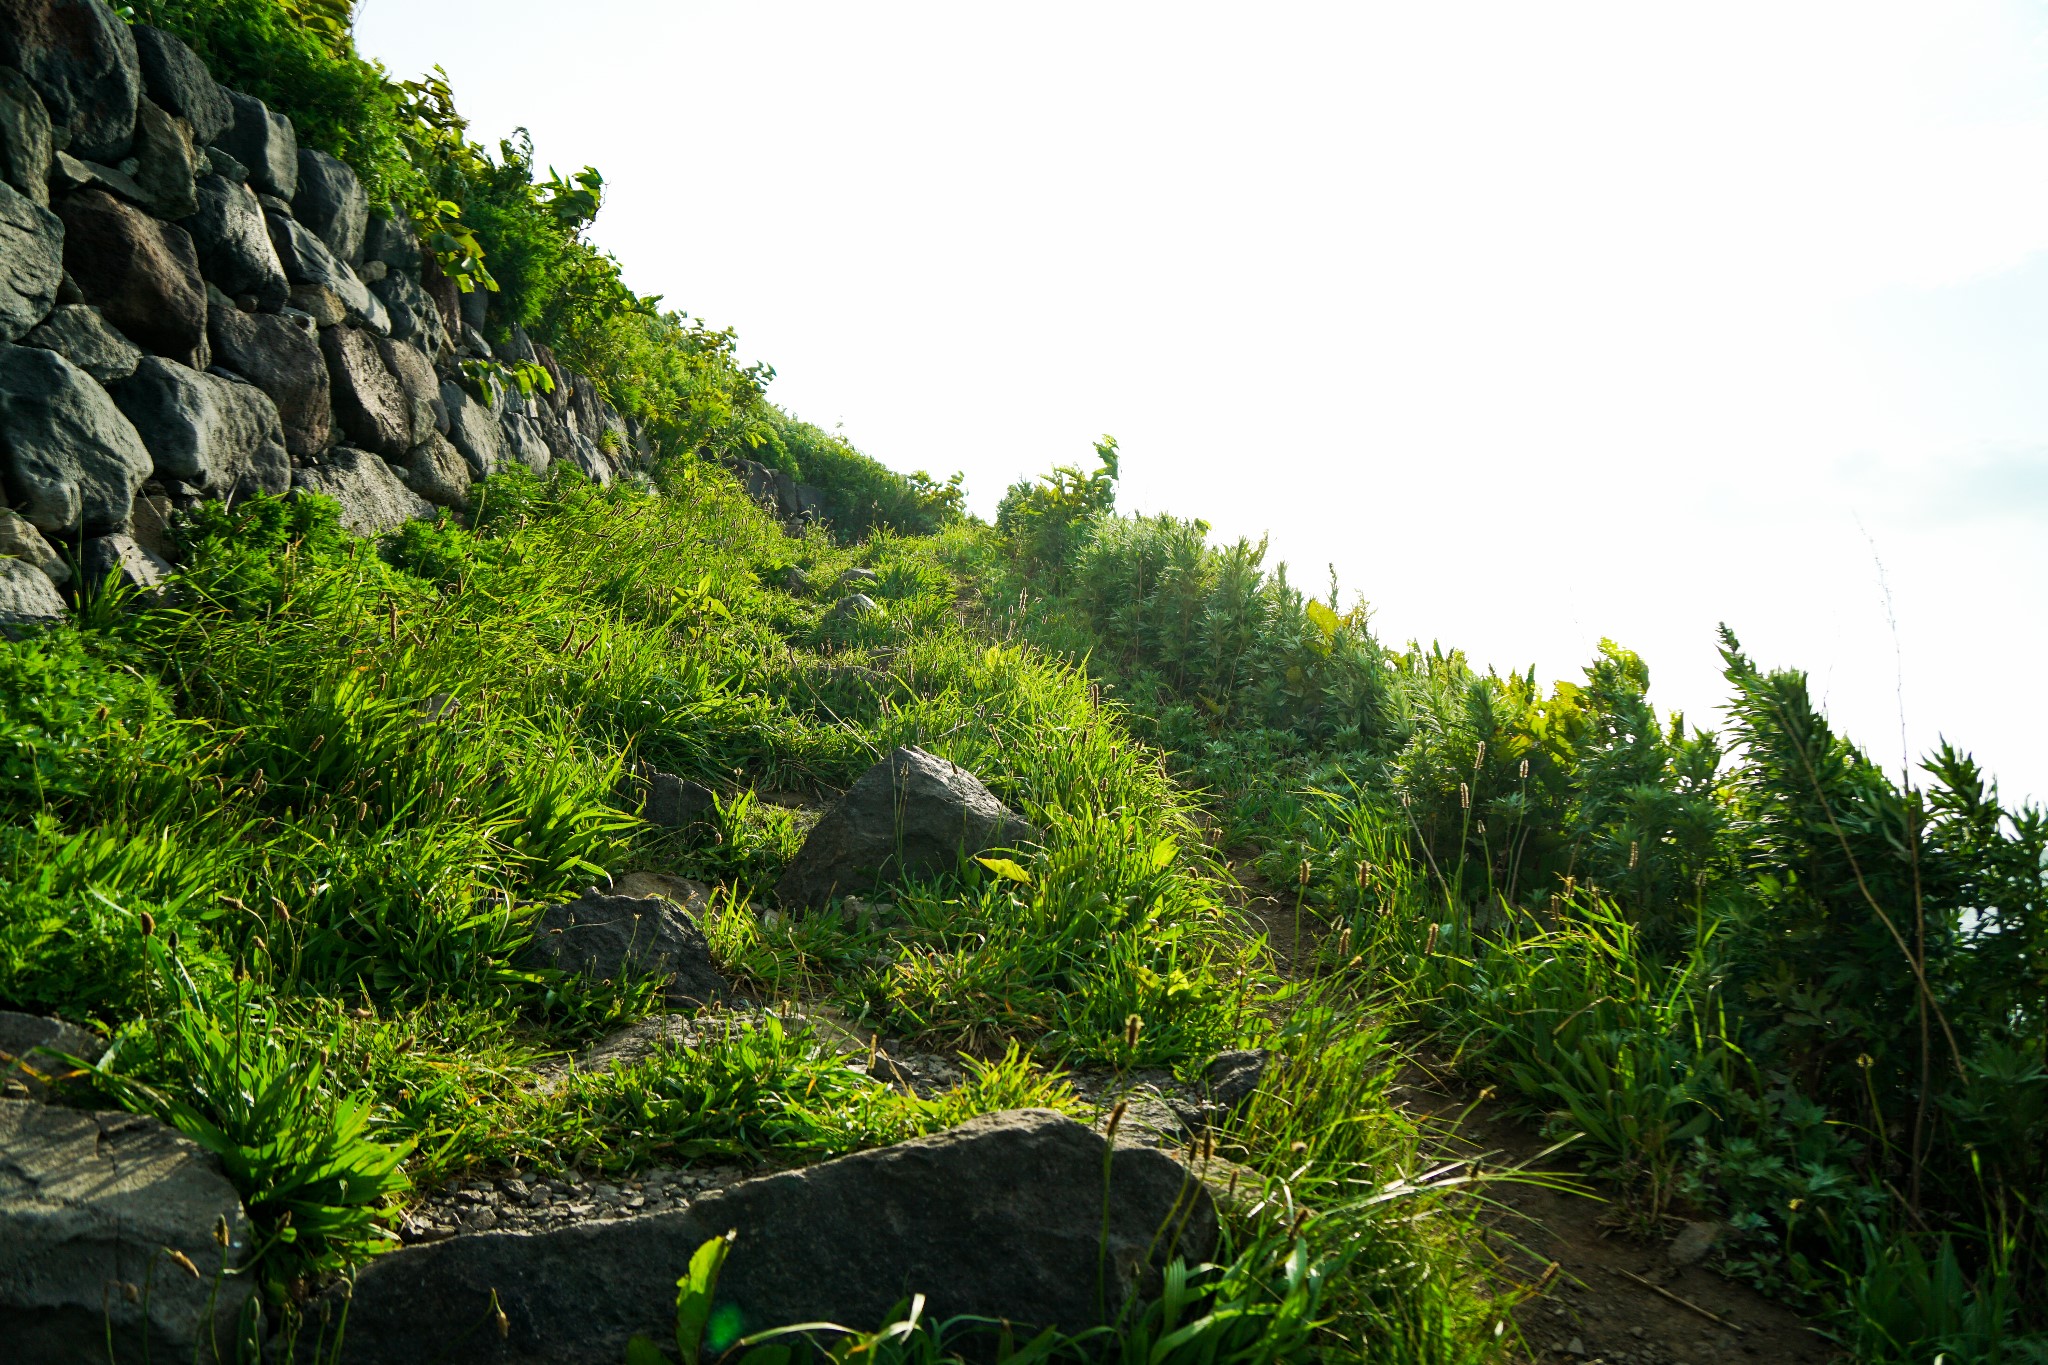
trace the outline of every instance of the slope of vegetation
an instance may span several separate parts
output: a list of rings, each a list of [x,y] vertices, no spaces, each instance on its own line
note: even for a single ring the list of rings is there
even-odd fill
[[[1610,645],[1575,684],[1478,671],[1459,653],[1379,642],[1363,608],[1304,594],[1253,545],[1211,546],[1201,522],[1115,515],[1116,451],[1012,488],[993,527],[963,517],[960,484],[897,474],[767,402],[768,369],[737,365],[732,336],[635,294],[583,234],[602,204],[602,176],[540,174],[523,142],[475,147],[438,78],[400,84],[354,54],[337,0],[143,0],[134,15],[185,35],[222,76],[291,115],[309,143],[353,161],[384,208],[409,214],[497,339],[523,326],[653,433],[660,461],[651,490],[507,474],[480,483],[467,517],[413,525],[381,547],[347,539],[317,498],[210,509],[185,527],[181,580],[163,600],[100,595],[73,626],[0,643],[0,1004],[101,1025],[117,1043],[91,1081],[109,1099],[162,1115],[221,1154],[262,1237],[257,1265],[276,1308],[380,1249],[413,1192],[482,1166],[631,1168],[656,1159],[803,1160],[885,1143],[997,1107],[1075,1105],[1063,1068],[1198,1067],[1223,1047],[1266,1045],[1286,1062],[1223,1139],[1250,1182],[1229,1213],[1230,1260],[1195,1276],[1221,1310],[1155,1353],[1140,1330],[1059,1348],[1073,1358],[1463,1360],[1504,1358],[1518,1286],[1471,1232],[1476,1203],[1387,1096],[1413,1046],[1519,1098],[1617,1182],[1638,1231],[1694,1214],[1729,1220],[1722,1268],[1819,1312],[1858,1360],[2042,1360],[2048,1319],[2048,945],[2042,812],[2007,808],[1967,757],[1944,750],[1909,780],[1884,773],[1826,723],[1797,673],[1763,671],[1725,638],[1733,724],[1724,739],[1653,710],[1643,661]],[[969,1083],[933,1101],[871,1083],[800,1026],[746,1019],[719,1043],[542,1089],[534,1068],[658,1007],[650,982],[591,983],[533,968],[522,953],[535,906],[642,867],[715,884],[706,930],[723,968],[764,997],[830,1005],[858,1024],[969,1054]],[[768,895],[802,828],[768,792],[822,798],[905,741],[960,761],[1048,833],[1023,867],[976,864],[894,890],[890,917],[780,917]],[[1295,893],[1323,932],[1298,979],[1286,980],[1235,905],[1234,856]],[[641,760],[719,791],[712,829],[665,833],[629,814],[618,778]],[[830,525],[788,536],[717,465],[741,454],[825,487]],[[880,614],[828,620],[831,599],[790,588],[871,567]]]

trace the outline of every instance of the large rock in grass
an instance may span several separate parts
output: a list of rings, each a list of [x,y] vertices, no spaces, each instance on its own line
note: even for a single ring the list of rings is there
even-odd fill
[[[197,212],[183,222],[195,245],[204,278],[230,297],[251,296],[265,311],[282,307],[291,290],[276,252],[260,202],[247,183],[222,174],[211,174],[201,177],[196,186]]]
[[[64,1021],[0,1009],[0,1098],[44,1098],[73,1067],[63,1059],[69,1055],[89,1064],[98,1060],[105,1050],[106,1042],[90,1032]]]
[[[153,468],[148,448],[109,395],[86,374],[52,351],[12,345],[0,346],[0,469],[8,496],[22,516],[47,535],[94,534],[117,529],[127,522],[135,495]]]
[[[257,190],[290,202],[296,192],[298,171],[298,148],[295,128],[287,117],[271,112],[260,99],[238,92],[226,91],[232,110],[232,122],[214,141],[248,172],[249,181]]]
[[[0,1100],[0,1357],[21,1362],[107,1361],[143,1361],[234,1360],[235,1322],[253,1286],[249,1279],[225,1276],[245,1247],[249,1229],[239,1199],[212,1156],[154,1119],[123,1113],[92,1113],[17,1100]]]
[[[1039,831],[1007,808],[970,772],[916,747],[901,747],[865,773],[815,825],[778,884],[776,892],[785,906],[799,908],[821,906],[831,895],[865,889],[891,877],[913,876],[951,868],[962,858],[995,847],[1014,847],[1038,841]]]
[[[157,220],[100,189],[87,189],[60,198],[55,208],[64,225],[63,264],[90,302],[99,306],[107,320],[143,349],[202,369],[205,363],[206,298],[194,241],[182,227]]]
[[[404,463],[404,480],[413,491],[428,502],[460,512],[468,507],[471,488],[471,477],[468,465],[452,443],[430,429],[426,438],[408,454]]]
[[[66,605],[53,580],[33,563],[21,558],[0,557],[0,633],[11,627],[52,624],[62,619]]]
[[[724,999],[730,988],[717,970],[700,926],[673,901],[659,896],[641,897],[606,894],[593,888],[571,902],[547,907],[535,922],[527,959],[534,966],[557,969],[605,982],[619,982],[632,975],[661,978],[663,999],[673,1005],[703,1005]]]
[[[260,388],[150,357],[142,360],[134,375],[114,387],[114,398],[149,448],[157,475],[177,479],[206,496],[218,498],[284,493],[290,486],[291,467],[276,406]]]
[[[216,307],[210,311],[209,333],[216,363],[246,379],[267,394],[276,407],[288,453],[302,460],[316,456],[330,445],[333,436],[330,374],[313,319],[301,312],[251,313]]]
[[[15,341],[37,325],[53,308],[63,273],[64,226],[57,216],[8,184],[0,183],[0,341]]]
[[[68,127],[72,155],[111,164],[128,154],[143,79],[136,43],[128,25],[100,0],[0,0],[0,64],[20,70],[37,90],[53,121]]]
[[[352,167],[325,152],[303,147],[298,150],[298,183],[292,203],[295,218],[318,235],[339,260],[352,266],[362,264],[369,210],[368,197]]]
[[[358,536],[380,536],[396,529],[407,520],[431,518],[433,507],[410,490],[388,463],[375,454],[342,445],[327,453],[320,465],[295,471],[293,478],[294,488],[334,499],[340,506],[340,525],[346,530]]]
[[[1028,1110],[986,1115],[942,1133],[725,1188],[676,1213],[582,1225],[544,1234],[484,1233],[396,1252],[373,1260],[356,1280],[341,1356],[344,1365],[390,1365],[442,1358],[486,1362],[546,1360],[554,1365],[617,1365],[631,1335],[672,1340],[676,1281],[697,1246],[732,1229],[737,1234],[718,1285],[715,1312],[738,1334],[813,1320],[878,1329],[896,1305],[921,1292],[929,1322],[968,1314],[1009,1322],[1023,1341],[1046,1325],[1074,1334],[1116,1317],[1134,1297],[1152,1292],[1172,1258],[1199,1264],[1216,1245],[1216,1217],[1206,1189],[1178,1162],[1158,1150],[1106,1150],[1103,1138],[1058,1113]]]
[[[235,111],[226,93],[214,81],[206,65],[188,45],[171,33],[146,25],[134,25],[132,31],[137,50],[146,95],[167,112],[186,120],[201,147],[215,142],[232,124]]]
[[[140,592],[153,592],[164,585],[172,571],[171,565],[156,553],[143,547],[134,535],[126,531],[85,539],[80,550],[81,590],[91,594],[110,582],[116,586]]]

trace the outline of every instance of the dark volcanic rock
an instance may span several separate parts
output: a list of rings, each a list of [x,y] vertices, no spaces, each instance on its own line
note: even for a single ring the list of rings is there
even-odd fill
[[[137,490],[152,472],[152,460],[139,435],[108,394],[82,371],[54,352],[12,345],[0,347],[0,466],[9,499],[25,518],[46,534],[99,533],[125,525]]]
[[[55,303],[63,273],[64,225],[48,210],[9,185],[0,182],[0,341],[12,341],[22,336],[46,316]]]
[[[541,1234],[483,1233],[396,1252],[370,1262],[356,1281],[341,1358],[345,1365],[381,1365],[440,1358],[616,1365],[630,1335],[672,1336],[676,1279],[702,1241],[737,1231],[716,1298],[742,1332],[820,1319],[872,1331],[901,1301],[922,1292],[929,1320],[974,1314],[1015,1323],[1026,1339],[1040,1325],[1082,1332],[1157,1285],[1160,1269],[1173,1258],[1200,1263],[1216,1244],[1216,1216],[1206,1190],[1176,1160],[1156,1150],[1106,1150],[1101,1137],[1055,1112],[1028,1110],[986,1115],[941,1134],[719,1189],[676,1213],[584,1225]],[[493,1293],[506,1318],[502,1333],[492,1326]]]
[[[912,875],[952,867],[958,859],[996,846],[1013,847],[1039,840],[1039,831],[1000,803],[972,773],[921,749],[903,746],[865,773],[815,825],[778,884],[777,893],[784,905],[794,908],[819,906],[836,893],[866,889],[889,876]]]
[[[115,400],[149,448],[157,475],[175,478],[211,497],[247,497],[258,493],[281,494],[290,486],[290,464],[276,407],[259,387],[200,372],[150,356],[142,361],[134,375],[113,388]]]
[[[312,148],[298,149],[298,184],[291,201],[295,218],[319,236],[338,259],[352,266],[362,264],[369,209],[368,199],[354,170],[337,158]]]
[[[0,0],[0,64],[18,69],[38,91],[53,121],[69,126],[70,150],[75,156],[112,164],[128,153],[143,79],[137,49],[130,27],[100,0]]]
[[[188,126],[146,98],[138,103],[133,159],[135,163],[134,182],[142,197],[139,202],[157,217],[179,220],[197,212],[196,181],[201,170],[200,153]]]
[[[672,1004],[707,1004],[724,998],[729,988],[712,961],[707,943],[699,926],[674,903],[659,897],[642,898],[605,894],[593,888],[575,900],[546,908],[536,921],[528,958],[532,964],[615,982],[629,975],[653,975],[664,979],[663,997]]]
[[[295,129],[288,118],[270,111],[258,98],[227,90],[233,113],[232,124],[213,141],[248,170],[249,180],[256,190],[289,201],[295,193],[298,173],[298,150]]]
[[[383,306],[351,268],[331,251],[326,242],[307,226],[271,208],[265,211],[271,238],[287,279],[294,285],[311,287],[328,293],[340,304],[347,318],[381,333],[389,330],[388,315]]]
[[[181,227],[156,220],[99,189],[88,189],[60,198],[55,209],[64,223],[63,265],[90,302],[100,307],[106,319],[144,349],[199,368],[204,368],[206,300],[193,238]]]
[[[87,305],[65,305],[54,309],[46,320],[22,338],[23,344],[57,352],[104,386],[133,375],[145,354],[106,322],[98,310]]]
[[[406,484],[417,494],[429,502],[458,511],[467,509],[472,484],[469,468],[461,455],[445,438],[430,430],[426,438],[408,454],[404,463]]]
[[[204,278],[229,296],[254,295],[259,308],[269,311],[283,306],[290,290],[257,195],[247,184],[222,175],[214,174],[201,177],[196,187],[197,212],[183,222],[194,242]]]
[[[146,25],[132,26],[146,94],[167,112],[186,120],[201,147],[215,142],[233,123],[234,109],[226,93],[214,81],[203,61],[181,39],[163,30]]]
[[[0,67],[0,178],[40,205],[47,206],[49,198],[49,173],[55,151],[51,121],[38,93],[20,72],[9,67]]]
[[[287,451],[296,458],[311,458],[327,448],[332,439],[331,383],[327,363],[312,319],[301,313],[249,313],[217,308],[210,312],[209,333],[216,362],[253,383],[270,397],[276,407]]]
[[[349,327],[324,328],[319,336],[332,384],[334,412],[342,431],[362,447],[400,460],[414,447],[414,413],[406,391],[386,365],[376,338],[365,330]]]
[[[410,446],[416,446],[438,432],[445,434],[447,416],[440,397],[440,382],[431,362],[418,347],[406,342],[376,336],[374,343],[385,368],[397,382],[405,398],[410,424]]]
[[[1224,1052],[1213,1059],[1205,1069],[1203,1079],[1206,1096],[1211,1103],[1226,1110],[1239,1109],[1250,1099],[1263,1077],[1269,1062],[1269,1053],[1262,1048]]]
[[[374,454],[342,445],[328,452],[319,465],[293,472],[294,487],[335,499],[341,505],[340,525],[354,535],[378,536],[396,529],[406,520],[429,518],[435,509],[408,488],[389,464]]]
[[[247,1222],[235,1192],[210,1154],[154,1119],[125,1113],[92,1113],[17,1100],[0,1100],[0,1337],[7,1359],[21,1362],[106,1360],[110,1336],[118,1360],[205,1361],[234,1358],[234,1324],[253,1281],[221,1275],[239,1256],[247,1240]],[[198,1274],[190,1274],[162,1254],[167,1249],[184,1257]],[[215,1241],[217,1227],[225,1229],[227,1246]]]
[[[53,1083],[72,1069],[61,1057],[68,1054],[88,1063],[96,1061],[105,1049],[105,1041],[86,1030],[59,1020],[0,1009],[0,1098],[46,1098]]]

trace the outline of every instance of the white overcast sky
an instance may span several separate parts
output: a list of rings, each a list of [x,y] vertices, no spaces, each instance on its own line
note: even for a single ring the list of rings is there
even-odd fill
[[[624,261],[630,285],[740,334],[743,355],[777,367],[771,397],[899,469],[965,470],[974,509],[990,515],[1005,486],[1119,437],[1125,509],[1204,517],[1220,538],[1266,535],[1300,581],[1364,596],[1384,638],[1456,644],[1481,663],[1573,679],[1605,635],[1645,654],[1659,704],[1719,724],[1715,623],[1727,620],[1763,663],[1804,667],[1836,720],[1896,770],[1902,709],[1916,755],[1945,733],[2000,774],[2007,797],[2048,797],[2048,737],[2034,693],[2048,660],[2048,5],[2012,3],[1420,4],[884,4],[591,0],[360,0],[359,45],[402,77],[444,65],[479,140],[528,126],[544,162],[600,166],[612,187],[594,237]]]

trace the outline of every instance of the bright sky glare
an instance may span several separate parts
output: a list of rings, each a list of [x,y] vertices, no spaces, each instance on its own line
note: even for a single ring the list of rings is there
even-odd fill
[[[777,367],[771,397],[898,469],[965,470],[973,507],[988,516],[1011,481],[1091,457],[1092,438],[1113,432],[1124,450],[1122,508],[1206,518],[1219,538],[1267,536],[1298,582],[1365,597],[1382,637],[1458,645],[1480,663],[1574,679],[1604,635],[1645,654],[1659,705],[1719,724],[1715,623],[1727,620],[1762,663],[1806,668],[1837,722],[1896,771],[1903,720],[1915,756],[1946,734],[1998,773],[2007,797],[2048,798],[2048,735],[2026,699],[2048,660],[2048,5],[1995,0],[1764,4],[875,4],[613,0],[360,0],[359,45],[402,77],[443,65],[479,141],[528,126],[544,163],[600,166],[611,187],[594,237],[623,260],[632,286],[740,334],[743,355]]]

